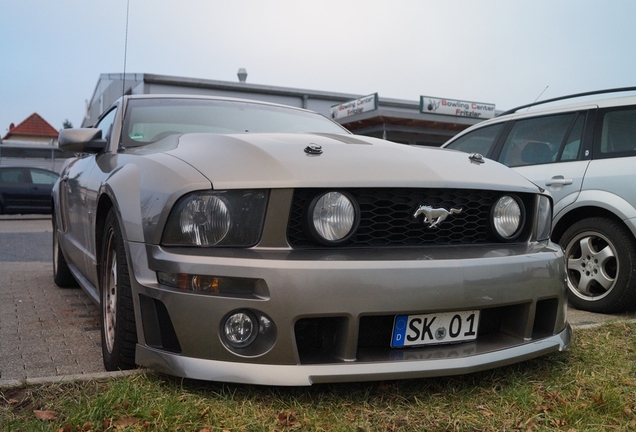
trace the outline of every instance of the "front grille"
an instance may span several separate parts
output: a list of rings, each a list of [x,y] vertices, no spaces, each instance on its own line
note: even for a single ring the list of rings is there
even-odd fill
[[[350,195],[357,202],[361,212],[359,227],[355,233],[342,247],[366,247],[480,244],[501,242],[494,236],[490,227],[490,216],[492,205],[504,193],[485,190],[385,188],[357,188],[340,190]],[[308,228],[309,220],[307,215],[310,204],[315,197],[327,191],[322,189],[295,189],[287,234],[289,244],[294,248],[303,248],[324,247],[312,237]],[[445,209],[462,208],[461,213],[451,215],[437,227],[431,228],[423,222],[423,214],[416,219],[413,215],[416,209],[423,204]],[[522,201],[528,216],[533,214],[533,194],[516,194]],[[527,216],[525,226],[517,241],[523,242],[527,240],[531,229],[530,217]]]

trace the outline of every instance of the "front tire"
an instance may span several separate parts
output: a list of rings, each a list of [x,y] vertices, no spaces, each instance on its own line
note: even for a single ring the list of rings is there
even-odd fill
[[[57,286],[61,288],[73,288],[79,286],[73,275],[66,261],[60,246],[59,241],[55,216],[53,215],[52,219],[53,229],[52,237],[53,257],[53,265],[54,281]]]
[[[636,303],[636,245],[632,235],[624,226],[613,220],[599,217],[593,217],[576,222],[565,232],[559,242],[564,249],[567,261],[567,280],[569,291],[568,295],[570,304],[577,309],[602,313],[620,312],[631,307]]]
[[[111,371],[131,369],[135,368],[135,348],[137,340],[134,312],[128,267],[122,234],[115,211],[111,209],[106,218],[102,241],[101,266],[101,327],[102,349],[104,366],[107,371]]]

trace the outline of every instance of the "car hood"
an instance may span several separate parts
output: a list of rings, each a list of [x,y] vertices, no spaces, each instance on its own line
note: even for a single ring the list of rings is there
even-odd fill
[[[393,143],[380,139],[342,134],[300,134],[268,133],[223,135],[209,134],[187,134],[175,137],[167,151],[164,142],[162,151],[189,164],[209,179],[215,189],[326,187],[432,187],[511,190],[537,192],[538,188],[521,176],[503,165],[487,159],[482,164],[471,162],[465,153],[430,147],[417,147]],[[322,154],[309,154],[304,150],[311,145],[321,145]]]

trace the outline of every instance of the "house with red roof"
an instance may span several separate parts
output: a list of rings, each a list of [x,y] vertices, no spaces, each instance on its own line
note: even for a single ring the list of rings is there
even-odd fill
[[[25,166],[43,168],[59,172],[66,158],[74,157],[74,153],[60,151],[57,142],[59,132],[38,114],[34,113],[17,125],[11,124],[8,131],[0,141],[0,166]]]
[[[34,113],[16,126],[12,123],[9,128],[9,130],[2,140],[23,141],[42,143],[50,143],[52,140],[56,142],[59,132],[38,114]]]

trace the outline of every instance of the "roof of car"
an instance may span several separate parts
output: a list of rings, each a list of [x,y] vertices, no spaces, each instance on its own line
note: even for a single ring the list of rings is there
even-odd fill
[[[599,107],[622,105],[619,101],[630,98],[633,100],[636,96],[612,97],[608,97],[607,95],[615,93],[636,92],[636,87],[622,87],[620,88],[608,89],[591,91],[567,95],[535,102],[517,107],[506,111],[500,114],[500,116],[516,113],[523,109],[529,109],[533,107],[562,101],[583,98],[594,98],[593,100]],[[569,109],[576,108],[580,103],[574,104],[568,104],[563,107]],[[588,99],[588,104],[591,99]]]
[[[636,96],[623,96],[621,97],[602,98],[567,104],[562,104],[538,108],[538,105],[531,104],[513,109],[501,114],[494,118],[483,121],[461,132],[457,137],[469,131],[489,125],[507,121],[513,118],[517,119],[534,117],[589,109],[632,105],[636,105]]]
[[[626,87],[626,88],[589,92],[566,96],[547,100],[521,106],[507,111],[495,117],[476,124],[464,130],[442,145],[443,148],[449,143],[477,129],[490,125],[505,122],[511,119],[519,119],[537,117],[554,114],[585,110],[587,109],[611,107],[631,105],[636,105],[636,95],[613,97],[601,96],[619,92],[636,92],[636,87]],[[557,102],[578,98],[583,98],[586,100],[573,103],[560,104]],[[547,107],[543,107],[544,104],[553,104]]]

